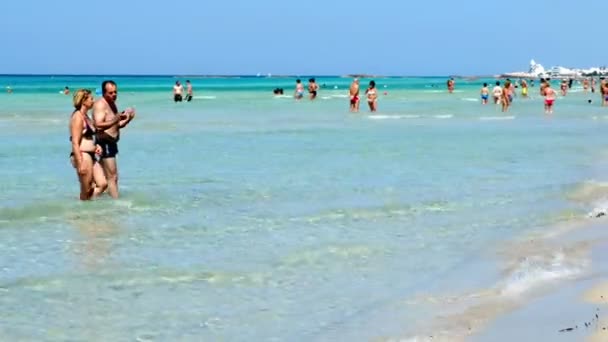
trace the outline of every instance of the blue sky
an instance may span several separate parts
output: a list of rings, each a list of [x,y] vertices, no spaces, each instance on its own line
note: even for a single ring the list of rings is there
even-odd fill
[[[527,69],[531,57],[547,67],[554,65],[586,67],[608,64],[608,45],[606,39],[606,4],[597,0],[575,1],[559,0],[458,1],[434,0],[324,0],[293,1],[281,0],[227,0],[221,1],[199,0],[174,2],[155,0],[110,0],[89,2],[68,0],[21,0],[1,2],[0,19],[4,29],[0,39],[1,52],[0,73],[103,74],[245,74],[338,75],[350,73],[363,73],[389,75],[480,75]]]

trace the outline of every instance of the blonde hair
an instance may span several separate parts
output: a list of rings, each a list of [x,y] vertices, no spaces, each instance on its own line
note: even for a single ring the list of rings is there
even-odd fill
[[[73,100],[73,104],[76,110],[80,109],[85,100],[93,93],[90,90],[86,89],[79,89],[74,93]]]

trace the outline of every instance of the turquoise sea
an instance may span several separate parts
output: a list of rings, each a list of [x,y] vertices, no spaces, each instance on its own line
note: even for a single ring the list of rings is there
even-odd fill
[[[481,106],[478,93],[483,82],[494,83],[495,79],[457,79],[455,94],[445,92],[445,78],[375,78],[380,93],[378,114],[370,114],[364,101],[358,114],[349,113],[346,92],[351,78],[316,77],[321,87],[317,101],[293,101],[294,77],[206,77],[0,76],[0,280],[0,340],[123,341],[146,340],[261,341],[361,341],[422,336],[430,324],[447,331],[456,323],[436,319],[473,306],[521,298],[541,287],[591,271],[584,253],[569,253],[570,248],[522,248],[523,244],[557,231],[559,227],[584,220],[589,212],[603,206],[608,190],[607,108],[599,107],[599,95],[585,94],[577,83],[567,97],[557,99],[554,115],[546,117],[536,83],[529,99],[517,98],[507,114],[492,104]],[[120,200],[105,197],[90,203],[79,203],[77,177],[69,162],[68,121],[72,110],[71,97],[60,94],[63,87],[96,89],[106,77],[118,82],[119,108],[135,106],[138,116],[122,133],[119,146]],[[172,83],[191,79],[195,93],[193,102],[173,103]],[[285,96],[272,96],[273,88],[285,88]],[[484,291],[492,292],[492,296],[473,296]],[[361,79],[362,90],[370,79]]]

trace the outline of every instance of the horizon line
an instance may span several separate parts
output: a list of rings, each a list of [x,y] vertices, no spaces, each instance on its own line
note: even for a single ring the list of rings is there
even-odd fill
[[[358,73],[339,75],[301,75],[279,74],[274,75],[262,74],[92,74],[72,74],[50,73],[0,73],[0,77],[13,76],[23,76],[27,77],[38,76],[61,77],[65,76],[74,77],[164,77],[183,78],[187,77],[196,78],[234,78],[238,77],[259,78],[291,78],[306,77],[329,78],[389,78],[394,77],[405,78],[414,77],[429,78],[450,77],[469,78],[474,77],[478,78],[489,77],[495,77],[499,75],[381,75]]]

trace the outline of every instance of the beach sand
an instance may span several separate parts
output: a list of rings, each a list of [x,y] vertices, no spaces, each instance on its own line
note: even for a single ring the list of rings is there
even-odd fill
[[[593,305],[597,305],[599,310],[605,311],[608,315],[608,280],[596,285],[583,294],[583,299],[584,301]],[[593,342],[608,341],[608,316],[598,314],[596,318],[596,323],[595,332],[589,337],[588,341]]]
[[[543,340],[560,342],[564,341],[608,341],[608,267],[605,262],[608,257],[608,222],[604,219],[592,220],[583,228],[568,232],[558,239],[564,246],[587,243],[591,246],[588,251],[590,260],[588,271],[574,277],[559,281],[520,298],[520,304],[514,302],[511,308],[507,308],[478,333],[470,336],[469,341],[536,341]]]

